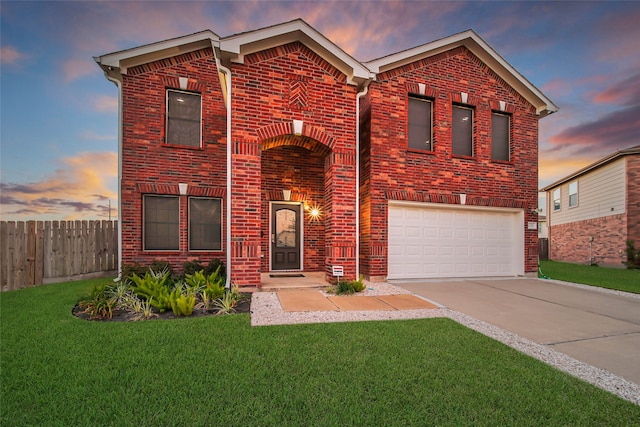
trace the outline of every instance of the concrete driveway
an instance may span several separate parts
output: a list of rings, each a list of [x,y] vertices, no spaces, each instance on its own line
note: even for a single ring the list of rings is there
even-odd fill
[[[602,369],[640,385],[640,296],[621,295],[559,284],[553,281],[524,278],[512,279],[473,279],[449,281],[402,283],[394,284],[454,310],[474,317],[570,356],[578,360]]]

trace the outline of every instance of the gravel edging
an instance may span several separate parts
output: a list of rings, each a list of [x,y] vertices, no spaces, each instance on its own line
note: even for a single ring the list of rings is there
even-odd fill
[[[564,354],[483,321],[459,312],[445,308],[389,311],[337,311],[291,312],[284,311],[275,292],[257,292],[252,295],[251,310],[251,326],[258,326],[340,322],[435,318],[446,317],[541,361],[640,406],[640,385],[634,383],[604,370],[574,359]],[[359,295],[366,296],[401,294],[411,294],[408,290],[386,283],[367,283],[367,288]],[[566,282],[559,283],[573,285]]]

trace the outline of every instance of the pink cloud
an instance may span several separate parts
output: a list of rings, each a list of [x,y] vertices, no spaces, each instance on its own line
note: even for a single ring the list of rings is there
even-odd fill
[[[116,189],[117,175],[117,154],[112,152],[84,152],[72,157],[61,159],[61,167],[51,175],[40,181],[25,183],[0,183],[0,209],[3,219],[23,220],[28,219],[56,220],[65,219],[105,219],[109,215],[106,200],[112,200],[112,207],[117,206],[117,193]],[[116,210],[112,208],[111,217],[117,216]]]
[[[3,65],[16,65],[29,56],[24,53],[19,51],[15,48],[10,46],[4,46],[0,48],[0,63]]]
[[[625,106],[640,104],[640,73],[628,78],[622,81],[616,82],[608,87],[603,91],[597,94],[593,97],[593,101],[597,103],[606,103]]]

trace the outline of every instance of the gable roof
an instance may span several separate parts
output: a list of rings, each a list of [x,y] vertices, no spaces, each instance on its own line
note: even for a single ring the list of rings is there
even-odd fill
[[[94,59],[103,70],[108,73],[118,68],[120,74],[126,74],[128,68],[171,57],[209,47],[214,47],[219,44],[219,36],[210,30],[206,30],[200,32],[153,43],[100,56],[94,57]]]
[[[565,183],[581,176],[623,157],[629,155],[640,154],[640,144],[629,148],[617,151],[575,172],[543,188],[539,191],[549,191]]]
[[[374,77],[363,64],[356,60],[308,24],[302,19],[295,20],[256,30],[225,37],[220,42],[221,57],[232,62],[243,63],[246,55],[297,41],[301,42],[347,76],[349,83],[359,85]]]
[[[416,47],[370,61],[364,63],[372,72],[377,74],[400,67],[419,60],[433,56],[458,47],[463,46],[468,49],[502,78],[535,107],[538,114],[545,116],[558,111],[558,107],[537,88],[513,67],[472,29]]]
[[[295,20],[256,30],[241,33],[221,38],[215,33],[209,30],[145,45],[100,56],[93,57],[108,78],[120,80],[122,74],[126,74],[128,68],[198,50],[209,47],[213,48],[217,59],[222,60],[225,64],[230,62],[243,63],[245,56],[254,53],[296,41],[302,43],[347,76],[347,83],[362,87],[375,78],[377,74],[462,46],[466,47],[510,85],[536,108],[537,113],[544,117],[557,111],[558,107],[505,60],[474,31],[470,30],[374,60],[363,63],[356,60],[300,18]]]

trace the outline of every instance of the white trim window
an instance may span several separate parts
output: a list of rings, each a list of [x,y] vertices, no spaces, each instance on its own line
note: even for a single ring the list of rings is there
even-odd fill
[[[197,148],[201,148],[202,122],[201,106],[202,100],[199,94],[167,89],[166,114],[166,133],[165,144],[183,146]]]
[[[143,195],[143,249],[151,251],[175,251],[179,250],[179,196]]]
[[[218,251],[222,249],[222,200],[218,198],[196,197],[189,197],[189,251]]]
[[[408,148],[418,150],[433,151],[432,136],[432,118],[433,104],[431,100],[415,96],[410,95],[408,101]]]
[[[578,181],[574,181],[570,183],[569,183],[568,187],[569,195],[569,208],[578,206]]]
[[[492,160],[505,161],[510,161],[510,125],[511,119],[509,115],[492,112]]]
[[[561,207],[561,193],[560,188],[558,188],[553,191],[553,211],[560,211]]]
[[[459,105],[452,105],[452,151],[453,155],[470,157],[474,156],[473,143],[473,109],[471,108]]]

